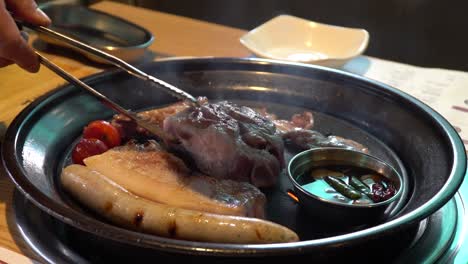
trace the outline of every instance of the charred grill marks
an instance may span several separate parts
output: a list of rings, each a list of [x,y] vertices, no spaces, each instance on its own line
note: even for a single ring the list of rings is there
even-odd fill
[[[176,219],[171,219],[173,220],[169,223],[168,228],[168,233],[170,237],[176,237],[177,235],[177,226]]]
[[[109,212],[111,211],[113,207],[113,203],[109,201],[107,201],[104,206],[104,210],[105,212]]]
[[[140,227],[143,221],[144,213],[140,211],[139,211],[135,213],[133,220],[133,225],[138,228]]]

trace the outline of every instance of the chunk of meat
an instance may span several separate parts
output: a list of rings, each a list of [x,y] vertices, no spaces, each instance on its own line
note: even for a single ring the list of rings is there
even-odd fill
[[[318,147],[338,147],[368,153],[368,148],[361,144],[352,140],[343,138],[338,136],[325,136],[317,131],[301,129],[299,130],[294,130],[284,133],[283,137],[286,143],[300,150],[305,150]]]
[[[294,114],[291,118],[291,120],[278,119],[276,115],[268,112],[266,108],[260,108],[256,110],[266,118],[272,121],[275,125],[279,133],[284,133],[299,129],[310,129],[313,127],[314,121],[312,112],[306,111],[302,113]]]
[[[258,112],[273,121],[278,131],[282,136],[286,143],[300,150],[305,150],[317,147],[337,147],[360,151],[368,153],[368,149],[361,144],[352,140],[333,135],[325,136],[316,131],[310,130],[313,126],[314,122],[313,115],[311,112],[306,111],[302,113],[293,115],[290,120],[277,119],[277,116],[266,111],[266,109],[262,108]]]
[[[223,101],[218,103],[209,103],[198,107],[190,108],[168,117],[164,120],[164,130],[178,139],[181,148],[189,154],[199,170],[208,175],[218,178],[249,182],[258,187],[269,187],[275,184],[282,168],[284,167],[284,144],[273,122],[252,109],[244,106],[238,106],[230,102]]]
[[[291,119],[292,120],[283,120],[279,119],[273,120],[274,125],[275,124],[278,131],[283,134],[288,132],[290,131],[302,129],[309,129],[313,127],[313,116],[311,112],[305,112],[298,114],[294,114]]]
[[[159,125],[162,129],[164,119],[188,108],[191,106],[191,103],[186,101],[181,101],[162,108],[154,109],[146,111],[140,112],[138,114],[139,117],[150,121],[151,123]],[[111,122],[113,126],[117,128],[122,136],[122,139],[125,141],[129,140],[137,136],[142,136],[151,137],[152,135],[142,128],[137,126],[137,124],[129,118],[121,114],[115,114]],[[196,99],[202,104],[207,102],[207,97],[200,97]]]
[[[163,150],[153,141],[143,145],[131,143],[123,146],[113,148],[102,154],[90,157],[84,160],[85,165],[92,170],[99,172],[129,191],[137,195],[153,201],[182,208],[228,215],[247,216],[264,218],[264,206],[266,199],[263,193],[254,186],[248,183],[217,179],[203,175],[192,175],[190,170],[185,165],[183,161],[175,156]]]

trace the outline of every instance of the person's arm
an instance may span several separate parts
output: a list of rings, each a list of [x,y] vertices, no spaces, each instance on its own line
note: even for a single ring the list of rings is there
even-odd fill
[[[15,63],[24,69],[30,72],[37,72],[39,69],[39,62],[37,57],[33,50],[21,36],[20,32],[9,12],[13,13],[18,18],[33,24],[48,26],[51,22],[49,18],[38,8],[34,0],[0,0],[0,67]]]

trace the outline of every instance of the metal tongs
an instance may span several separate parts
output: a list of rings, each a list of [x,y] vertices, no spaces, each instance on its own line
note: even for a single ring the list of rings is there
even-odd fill
[[[14,19],[19,26],[24,26],[33,30],[80,49],[100,58],[124,70],[128,73],[152,84],[160,88],[179,99],[186,100],[196,106],[200,105],[196,98],[184,91],[168,83],[143,72],[135,67],[116,57],[91,46],[70,37],[57,32],[49,28],[41,26],[37,26],[20,20]],[[173,137],[164,132],[159,126],[139,117],[136,113],[126,109],[111,100],[104,95],[64,70],[40,54],[36,51],[41,63],[42,64],[72,84],[87,91],[100,100],[105,105],[136,122],[138,126],[142,127],[158,137],[166,143]]]

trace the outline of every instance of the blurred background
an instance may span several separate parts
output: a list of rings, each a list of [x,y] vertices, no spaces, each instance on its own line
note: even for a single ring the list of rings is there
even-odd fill
[[[466,31],[468,24],[468,0],[388,0],[384,1],[368,0],[219,0],[115,0],[115,1],[142,7],[249,30],[280,14],[288,14],[319,22],[342,26],[364,28],[369,31],[371,37],[366,55],[420,66],[452,69],[468,71],[468,35]],[[99,1],[93,0],[70,0],[66,2],[89,5]],[[38,3],[49,2],[44,0],[39,0]]]

